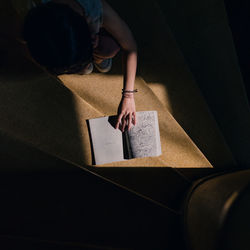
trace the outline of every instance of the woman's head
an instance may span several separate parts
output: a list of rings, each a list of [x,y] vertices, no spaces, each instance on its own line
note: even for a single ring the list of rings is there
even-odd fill
[[[25,20],[23,34],[25,40],[32,56],[38,63],[45,67],[50,71],[59,74],[63,73],[67,71],[70,73],[75,73],[89,63],[92,59],[92,46],[91,37],[88,25],[83,17],[68,6],[63,4],[58,4],[49,2],[49,3],[40,5],[32,9],[28,14]]]

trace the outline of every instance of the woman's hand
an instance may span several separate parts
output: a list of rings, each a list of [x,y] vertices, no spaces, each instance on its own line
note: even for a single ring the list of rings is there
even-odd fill
[[[119,128],[123,133],[127,124],[128,130],[130,130],[132,126],[133,125],[131,124],[136,125],[136,113],[134,97],[132,96],[128,97],[124,97],[124,95],[121,100],[120,104],[118,108],[118,116],[117,118],[116,129]]]

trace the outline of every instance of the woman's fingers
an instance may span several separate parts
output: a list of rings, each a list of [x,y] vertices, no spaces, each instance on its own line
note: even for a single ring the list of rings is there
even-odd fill
[[[133,117],[133,124],[136,125],[136,112],[134,112],[132,113]]]
[[[132,126],[132,113],[129,113],[128,117],[129,116],[128,126],[128,130],[130,130]]]
[[[123,133],[127,124],[127,117],[128,116],[124,115],[122,120],[123,120],[122,127],[122,131]]]
[[[121,125],[121,130],[123,133],[127,125],[129,131],[132,127],[132,123],[134,125],[136,125],[136,116],[135,112],[131,113],[121,113],[118,117],[115,129],[119,128],[120,123]]]
[[[116,129],[120,128],[119,127],[120,122],[121,123],[122,118],[124,114],[125,113],[121,113],[118,117],[116,125]]]

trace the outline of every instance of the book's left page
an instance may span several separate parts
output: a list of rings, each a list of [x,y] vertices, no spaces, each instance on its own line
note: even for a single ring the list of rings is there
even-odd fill
[[[122,133],[118,128],[117,131],[114,127],[114,117],[104,117],[92,119],[88,119],[91,140],[92,142],[93,152],[95,163],[96,165],[114,162],[116,161],[120,161],[124,160],[123,146]]]

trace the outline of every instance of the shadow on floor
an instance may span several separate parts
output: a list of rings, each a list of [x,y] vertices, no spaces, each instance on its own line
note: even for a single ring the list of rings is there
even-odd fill
[[[0,244],[12,241],[12,245],[19,242],[25,245],[48,245],[49,241],[53,243],[58,242],[63,245],[72,244],[76,246],[87,245],[101,247],[112,247],[116,249],[167,249],[175,249],[181,242],[176,238],[181,236],[180,215],[153,203],[84,171],[80,171],[73,173],[35,173],[5,174],[1,175],[0,188],[1,202],[0,215],[1,213],[0,240]]]

